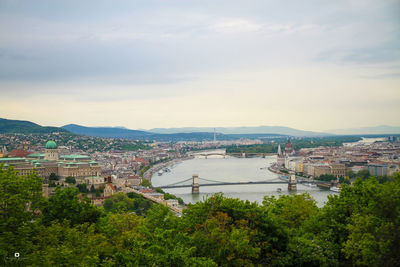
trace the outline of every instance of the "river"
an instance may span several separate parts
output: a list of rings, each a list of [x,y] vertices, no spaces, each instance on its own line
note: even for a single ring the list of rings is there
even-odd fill
[[[178,163],[170,167],[171,172],[164,172],[160,177],[156,172],[152,178],[152,183],[154,187],[170,184],[191,178],[193,174],[198,174],[200,178],[225,182],[260,181],[271,180],[275,181],[279,180],[278,174],[271,172],[266,168],[276,161],[276,156],[271,156],[264,158],[242,158],[214,156],[208,156],[208,158],[202,157],[198,157]],[[307,192],[317,201],[317,205],[321,207],[327,200],[329,195],[334,193],[329,191],[298,184],[296,192],[289,192],[287,189],[287,184],[261,184],[255,185],[249,184],[247,185],[232,185],[216,186],[200,187],[200,194],[191,195],[191,187],[185,188],[164,189],[164,191],[175,195],[182,198],[187,203],[194,203],[203,199],[217,192],[222,192],[225,196],[244,200],[262,202],[264,196],[290,194]],[[282,192],[277,192],[278,188],[281,188]],[[200,184],[206,182],[199,180]]]

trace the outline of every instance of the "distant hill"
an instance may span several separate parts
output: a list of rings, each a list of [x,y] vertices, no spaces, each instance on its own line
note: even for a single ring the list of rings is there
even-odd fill
[[[302,136],[328,136],[333,134],[326,133],[307,131],[299,130],[292,128],[280,126],[260,126],[256,127],[215,127],[215,131],[224,134],[270,134],[279,135]],[[185,127],[183,128],[158,128],[150,129],[149,132],[164,134],[168,133],[172,133],[199,132],[214,132],[214,128],[198,127]]]
[[[356,128],[340,129],[332,130],[328,131],[331,132],[335,134],[348,135],[360,135],[364,134],[368,135],[379,134],[400,134],[400,127],[383,125],[379,125],[381,126],[367,127]]]
[[[67,130],[76,134],[91,136],[105,137],[110,138],[124,138],[136,140],[146,140],[169,141],[192,141],[213,140],[213,133],[207,132],[183,133],[173,133],[161,134],[138,130],[132,130],[124,128],[118,127],[90,127],[82,126],[74,124],[71,124],[61,127]],[[226,140],[233,139],[237,139],[234,137],[232,137],[218,133],[216,137],[220,140],[222,139]]]
[[[15,120],[11,120],[0,118],[0,133],[4,134],[7,133],[24,133],[22,134],[38,133],[45,134],[43,133],[63,132],[67,132],[67,130],[60,128],[56,127],[52,127],[42,126],[29,121]]]
[[[62,128],[74,133],[83,135],[92,136],[106,137],[111,138],[120,138],[141,139],[145,139],[153,135],[153,133],[149,133],[144,131],[132,130],[127,129],[118,127],[89,127],[73,124],[62,126]]]

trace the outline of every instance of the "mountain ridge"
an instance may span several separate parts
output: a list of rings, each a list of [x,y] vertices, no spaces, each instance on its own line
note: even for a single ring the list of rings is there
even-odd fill
[[[64,132],[68,132],[64,129],[59,127],[43,126],[40,125],[29,121],[23,120],[12,120],[1,118],[0,119],[0,133],[6,134],[17,133],[25,133],[23,134],[32,133],[45,133]]]
[[[216,132],[227,134],[276,134],[280,135],[303,136],[328,136],[333,134],[328,133],[308,131],[305,131],[283,126],[251,126],[249,127],[215,127]],[[180,128],[155,128],[148,130],[149,132],[160,133],[173,133],[182,132],[180,133],[189,132],[214,132],[214,128],[210,127],[184,127]]]

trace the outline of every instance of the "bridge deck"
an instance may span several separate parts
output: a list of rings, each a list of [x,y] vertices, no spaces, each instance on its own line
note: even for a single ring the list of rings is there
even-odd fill
[[[203,184],[199,184],[200,187],[207,186],[214,186],[233,185],[240,185],[259,184],[288,184],[288,181],[282,181],[259,181],[239,182],[227,182],[215,183]],[[188,184],[190,185],[171,185],[159,186],[159,188],[165,188],[163,189],[174,188],[181,188],[192,187],[192,184]],[[307,183],[318,184],[312,181],[302,180],[301,181],[297,181],[297,183],[301,184],[303,183]]]

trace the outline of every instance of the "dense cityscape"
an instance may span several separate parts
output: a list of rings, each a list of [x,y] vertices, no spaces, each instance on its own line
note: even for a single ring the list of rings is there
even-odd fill
[[[111,1],[93,0],[0,0],[0,266],[62,266],[241,267],[320,267],[385,267],[400,266],[400,0],[283,1],[181,0],[156,1],[128,0]]]
[[[195,263],[201,265],[239,265],[255,263],[273,265],[309,264],[333,266],[347,262],[340,259],[342,253],[369,264],[372,259],[339,251],[330,246],[334,246],[334,239],[327,243],[314,237],[308,241],[299,241],[300,236],[291,234],[285,237],[279,234],[278,243],[272,243],[273,252],[259,244],[251,247],[252,234],[239,225],[249,223],[248,215],[231,213],[238,207],[245,205],[243,212],[266,212],[277,221],[268,227],[277,223],[291,231],[306,231],[306,225],[335,205],[339,198],[330,198],[324,208],[317,208],[313,199],[307,194],[297,194],[281,195],[278,200],[273,196],[265,196],[261,206],[237,199],[231,205],[229,199],[217,194],[195,204],[186,203],[179,197],[152,186],[151,179],[153,175],[162,175],[177,163],[199,157],[224,158],[228,157],[245,158],[253,157],[274,158],[268,170],[287,178],[292,175],[294,180],[288,179],[288,191],[296,192],[296,177],[298,183],[304,182],[338,194],[358,194],[356,190],[364,190],[359,186],[382,186],[399,187],[400,155],[399,136],[373,137],[292,137],[265,139],[244,139],[224,141],[215,140],[198,142],[189,141],[172,142],[134,141],[126,139],[91,137],[56,132],[51,134],[0,134],[1,148],[0,161],[3,190],[3,203],[15,203],[8,188],[7,181],[30,178],[31,184],[20,187],[21,192],[30,192],[25,200],[39,205],[31,216],[41,218],[36,223],[50,226],[46,231],[60,227],[70,232],[82,223],[98,223],[102,220],[124,220],[119,223],[139,223],[137,216],[145,218],[146,223],[159,224],[158,219],[167,220],[178,232],[181,223],[193,217],[205,205],[223,205],[207,216],[204,227],[211,227],[213,219],[220,223],[233,223],[227,231],[231,235],[240,230],[247,243],[246,248],[255,250],[249,254],[238,253],[232,246],[222,250],[232,249],[232,260],[215,256],[200,257],[202,248],[196,243],[196,254],[178,255],[174,248],[163,252],[148,251],[153,259],[134,256],[134,264],[190,265]],[[5,262],[16,260],[35,265],[53,263],[66,258],[48,254],[45,258],[38,247],[32,251],[16,244],[3,250]],[[85,259],[83,265],[100,265],[105,260],[113,265],[124,265],[133,261],[116,257],[115,251],[110,254],[106,251],[88,252],[83,244],[78,246],[91,255],[104,255],[94,260]],[[321,253],[309,259],[302,254],[292,254],[290,242],[301,242],[305,253]],[[10,216],[14,209],[5,208],[7,218],[2,227],[17,240],[21,234],[14,234],[10,224],[14,219]],[[383,258],[373,259],[377,264],[394,260],[391,250],[386,252],[387,256],[380,249]],[[67,262],[73,265],[80,256],[71,250]],[[21,254],[30,256],[13,258],[7,255],[18,247]],[[393,205],[396,197],[380,204]],[[191,242],[201,242],[195,238],[184,242],[188,247]],[[390,249],[395,243],[396,235],[392,241],[387,240]],[[47,202],[38,202],[31,197],[47,199]],[[124,230],[121,234],[123,240],[130,235]],[[288,215],[283,207],[294,209]],[[179,224],[171,216],[183,219]],[[127,248],[115,248],[125,254]],[[212,241],[219,248],[221,240]],[[288,238],[293,241],[277,244]],[[278,248],[282,245],[287,248],[280,252]],[[165,255],[174,255],[165,262]],[[332,238],[341,233],[334,230]],[[85,239],[89,232],[81,232]],[[171,231],[168,226],[161,231]],[[267,258],[259,253],[269,253]],[[268,153],[272,149],[276,149],[276,153]],[[198,194],[199,186],[196,190],[191,193]],[[25,229],[29,224],[16,229]],[[310,246],[309,241],[317,242]],[[22,213],[30,214],[30,210]],[[139,231],[134,226],[133,231]],[[222,238],[237,238],[226,236]]]

